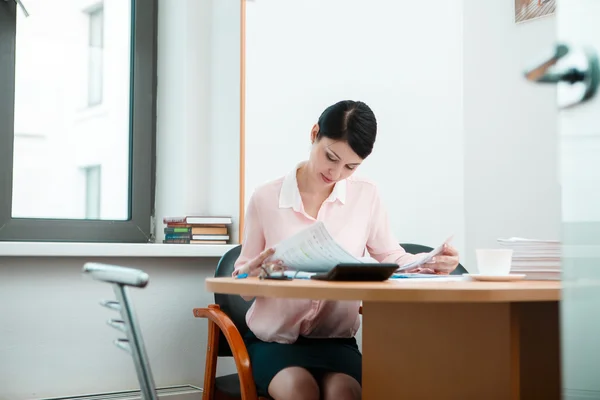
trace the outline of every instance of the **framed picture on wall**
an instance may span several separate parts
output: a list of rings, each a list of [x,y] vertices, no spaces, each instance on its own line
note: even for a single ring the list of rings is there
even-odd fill
[[[514,0],[515,6],[515,22],[520,23],[547,16],[554,14],[556,9],[556,0]]]

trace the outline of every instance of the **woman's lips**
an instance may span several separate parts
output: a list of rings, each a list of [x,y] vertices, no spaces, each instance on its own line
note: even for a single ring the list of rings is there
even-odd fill
[[[327,178],[325,175],[321,174],[321,176],[324,182],[328,184],[330,184],[334,182],[333,180]]]

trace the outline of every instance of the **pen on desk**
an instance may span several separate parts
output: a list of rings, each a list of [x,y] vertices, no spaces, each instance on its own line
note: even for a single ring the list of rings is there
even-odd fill
[[[248,276],[248,274],[246,273],[242,273],[244,274],[240,274],[236,276],[236,279],[240,279],[247,278]]]

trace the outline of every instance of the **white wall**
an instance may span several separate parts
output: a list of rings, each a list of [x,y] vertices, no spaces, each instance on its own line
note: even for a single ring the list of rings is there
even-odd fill
[[[184,0],[172,1],[160,0],[159,4],[157,134],[156,231],[157,241],[162,241],[164,237],[162,219],[166,216],[205,215],[218,215],[231,216],[234,221],[230,235],[236,242],[238,237],[239,212],[240,62],[240,0]]]
[[[368,176],[379,183],[398,240],[434,245],[455,233],[455,244],[462,250],[464,242],[463,218],[463,152],[461,88],[462,44],[461,7],[446,0],[422,2],[392,2],[388,0],[353,1],[337,0],[320,1],[262,0],[247,3],[247,46],[246,201],[257,185],[285,174],[308,155],[310,149],[309,132],[324,108],[342,99],[362,100],[371,106],[378,118],[379,132],[374,151],[357,173]]]
[[[208,196],[209,210],[212,215],[223,215],[232,216],[233,220],[230,236],[233,243],[237,243],[239,238],[239,216],[240,148],[240,72],[241,4],[240,0],[213,0],[211,32],[211,51],[210,55],[211,79],[211,87],[209,103],[211,108],[211,116],[210,141],[209,148],[211,161],[208,186],[201,189],[204,196]]]
[[[255,186],[284,174],[309,153],[309,129],[327,105],[344,98],[360,99],[372,105],[380,124],[379,137],[373,154],[358,171],[378,182],[389,209],[393,228],[399,240],[435,244],[453,232],[463,263],[474,270],[474,248],[496,245],[496,238],[504,236],[527,236],[553,239],[559,237],[560,197],[557,175],[556,109],[553,88],[530,84],[522,76],[523,69],[551,49],[556,36],[554,16],[518,25],[514,24],[514,1],[419,2],[359,1],[303,1],[262,0],[248,3],[247,28],[247,69],[246,170],[247,200]]]
[[[552,239],[560,239],[560,188],[558,182],[557,115],[555,87],[533,84],[523,79],[523,71],[553,50],[556,36],[554,16],[544,18],[516,25],[514,21],[514,2],[464,0],[464,118],[465,138],[464,171],[465,187],[464,198],[466,245],[466,264],[474,266],[474,248],[496,246],[497,237],[519,236]]]
[[[81,276],[82,263],[95,260],[77,258],[0,257],[0,315],[2,319],[0,326],[0,393],[1,400],[23,400],[114,391],[139,388],[131,356],[111,344],[120,334],[106,324],[106,320],[115,316],[114,312],[97,305],[100,300],[114,298],[110,285]],[[203,385],[207,329],[207,321],[194,318],[191,311],[195,307],[204,307],[214,302],[213,294],[204,291],[204,279],[213,275],[217,260],[213,258],[137,258],[103,258],[96,261],[140,268],[150,274],[150,283],[144,290],[132,289],[130,293],[137,312],[157,386],[181,384]],[[228,360],[221,365],[219,373],[236,371],[232,363]]]

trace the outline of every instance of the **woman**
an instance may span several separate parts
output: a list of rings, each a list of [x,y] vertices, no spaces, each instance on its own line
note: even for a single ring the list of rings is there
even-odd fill
[[[251,197],[246,216],[242,252],[235,266],[234,276],[243,273],[258,275],[264,262],[273,254],[272,246],[317,221],[323,221],[334,239],[356,257],[370,256],[380,262],[392,262],[404,264],[416,256],[405,252],[392,233],[386,212],[381,202],[375,184],[352,176],[358,167],[371,153],[376,139],[377,124],[375,115],[364,102],[342,101],[327,108],[311,130],[310,139],[313,144],[309,159],[298,166],[286,176],[257,188]],[[361,399],[361,356],[354,337],[360,325],[358,301],[319,301],[299,299],[278,299],[257,297],[246,317],[250,331],[244,339],[250,356],[254,377],[259,393],[266,394],[277,400],[298,399],[317,400],[321,398],[328,400]],[[414,271],[428,273],[448,273],[457,267],[458,261],[457,251],[447,244],[443,252],[424,268]]]

